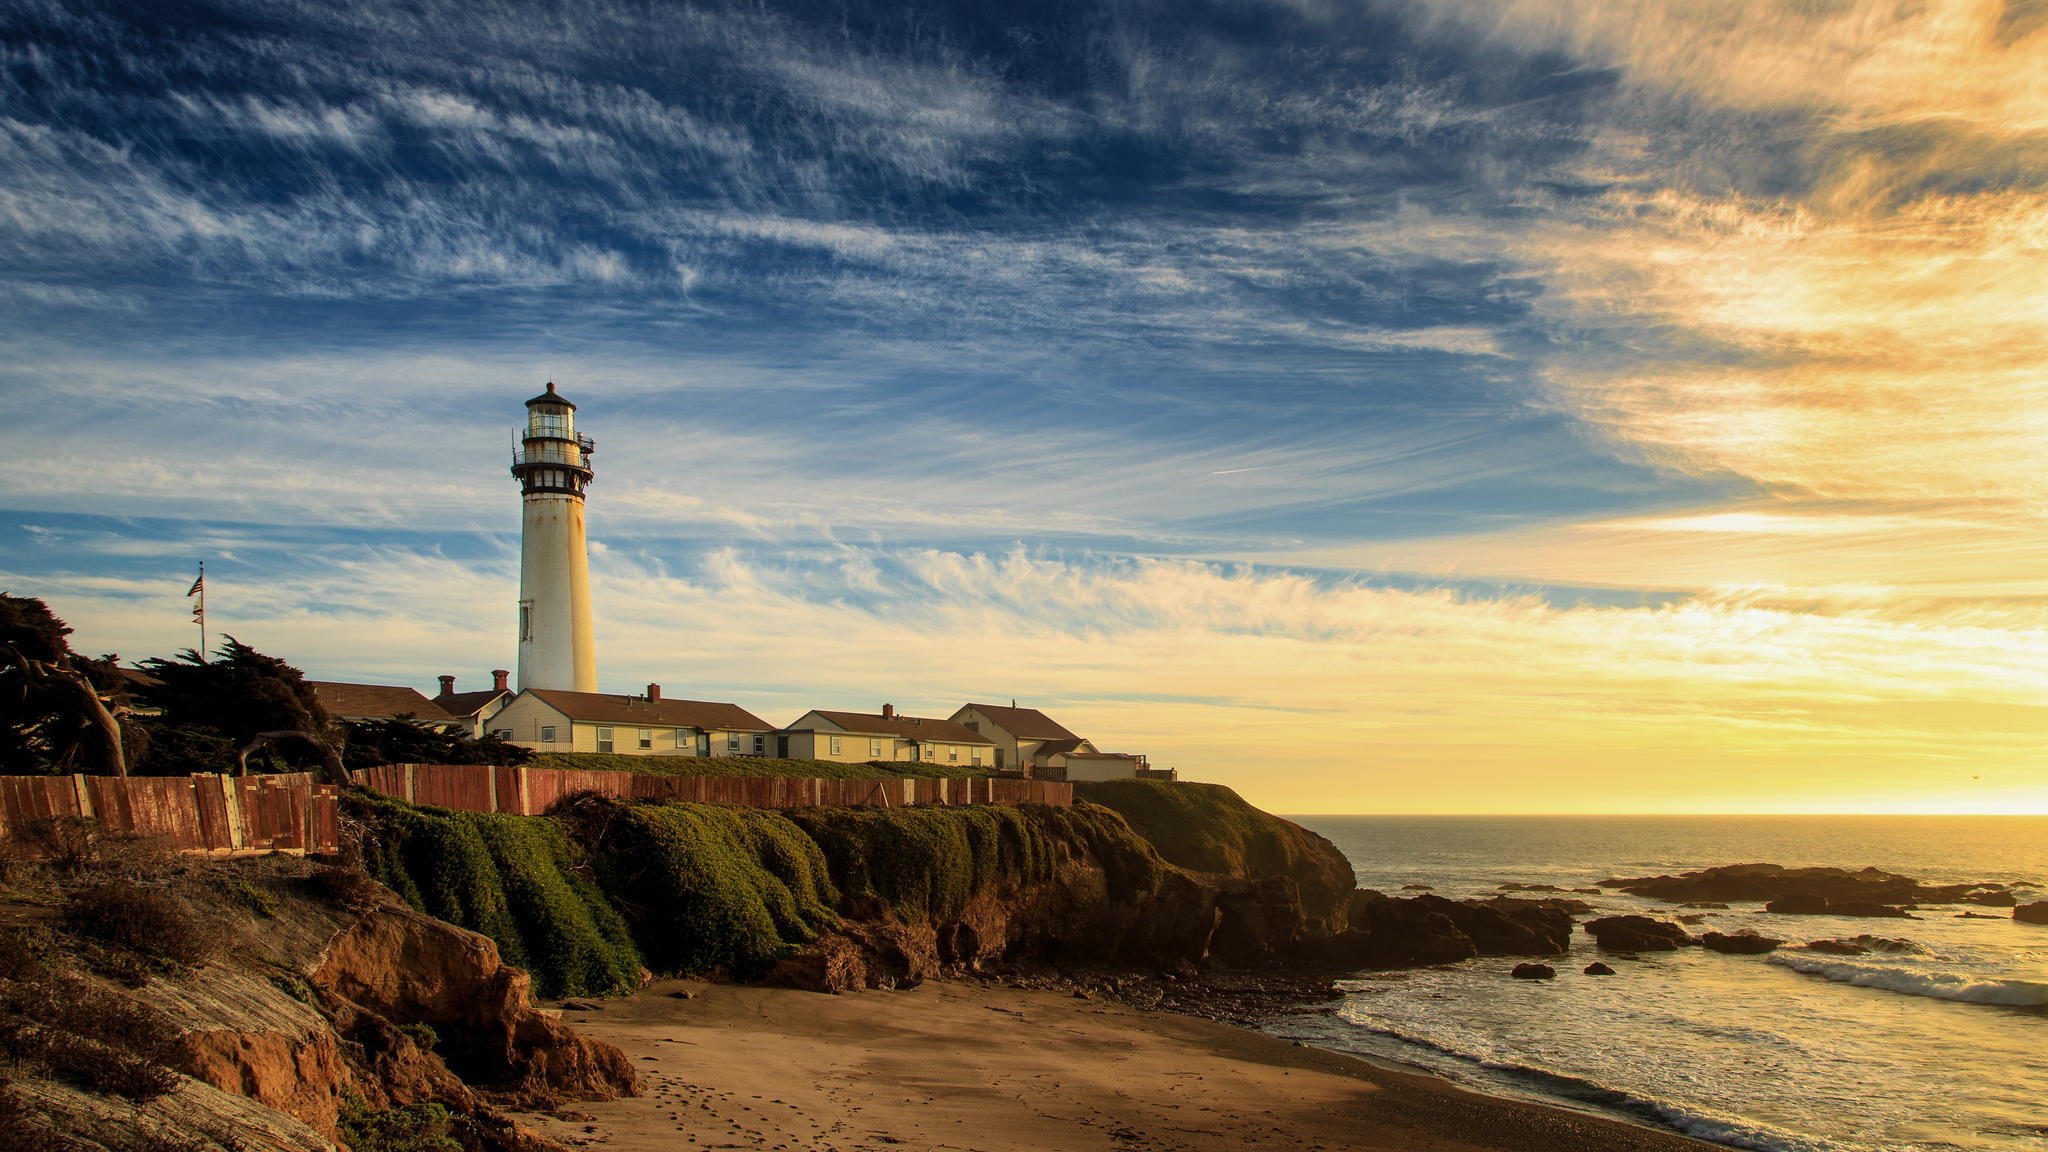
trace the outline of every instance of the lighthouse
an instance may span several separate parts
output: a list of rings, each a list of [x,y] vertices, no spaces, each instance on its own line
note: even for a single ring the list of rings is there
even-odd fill
[[[595,444],[575,430],[575,406],[549,382],[544,393],[525,402],[528,414],[520,445],[514,452],[510,472],[521,484],[523,504],[517,687],[596,692],[596,666],[588,576],[584,491],[594,475],[589,460]]]

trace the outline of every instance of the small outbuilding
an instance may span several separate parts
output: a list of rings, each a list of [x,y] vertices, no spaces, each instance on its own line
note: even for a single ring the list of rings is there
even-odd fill
[[[993,767],[996,763],[996,742],[948,719],[897,715],[893,705],[886,704],[875,714],[820,710],[812,710],[775,734],[777,756],[851,763],[874,762],[915,762],[970,767]]]

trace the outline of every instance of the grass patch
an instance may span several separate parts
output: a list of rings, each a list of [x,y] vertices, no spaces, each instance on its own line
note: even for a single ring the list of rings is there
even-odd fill
[[[857,809],[802,809],[791,812],[790,819],[819,845],[831,868],[832,879],[845,898],[879,898],[906,920],[925,917],[942,918],[958,915],[970,898],[1003,877],[1030,884],[1048,879],[1058,858],[1044,824],[1057,810],[1030,813],[1015,807],[921,807],[889,810]]]
[[[968,778],[992,775],[993,767],[915,762],[845,763],[813,760],[737,757],[648,756],[614,753],[563,753],[545,752],[535,754],[526,764],[533,768],[627,771],[650,775],[778,777],[812,779],[938,778]]]
[[[565,802],[557,810],[589,848],[600,885],[630,915],[645,955],[657,970],[684,975],[722,970],[740,979],[756,979],[835,920],[828,866],[817,845],[788,817],[773,811],[699,804],[627,804],[587,794]]]
[[[543,996],[611,995],[637,987],[641,960],[623,920],[588,876],[585,856],[552,820],[417,807],[390,799],[357,797],[350,800],[365,827],[364,862],[367,871],[416,909],[492,938],[506,962],[528,970]]]

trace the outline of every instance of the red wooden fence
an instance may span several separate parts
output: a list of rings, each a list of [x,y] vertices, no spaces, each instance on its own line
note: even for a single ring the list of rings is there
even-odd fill
[[[226,855],[280,851],[296,854],[330,855],[339,852],[338,788],[317,783],[310,773],[293,773],[236,777],[200,773],[185,777],[146,777],[72,776],[0,777],[0,834],[18,833],[24,825],[42,818],[73,816],[93,818],[110,831],[161,837],[179,851]]]
[[[554,769],[477,765],[392,764],[351,772],[354,783],[411,802],[468,811],[532,815],[543,813],[561,797],[577,791],[595,791],[620,798],[724,804],[765,808],[939,805],[1042,804],[1063,807],[1072,805],[1072,785],[1048,781],[982,778],[960,779],[828,779],[722,776],[663,776],[622,771]]]

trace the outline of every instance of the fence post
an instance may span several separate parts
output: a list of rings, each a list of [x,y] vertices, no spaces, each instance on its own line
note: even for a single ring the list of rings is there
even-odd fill
[[[97,814],[86,781],[86,777],[82,774],[73,774],[71,778],[80,816],[96,818]]]

